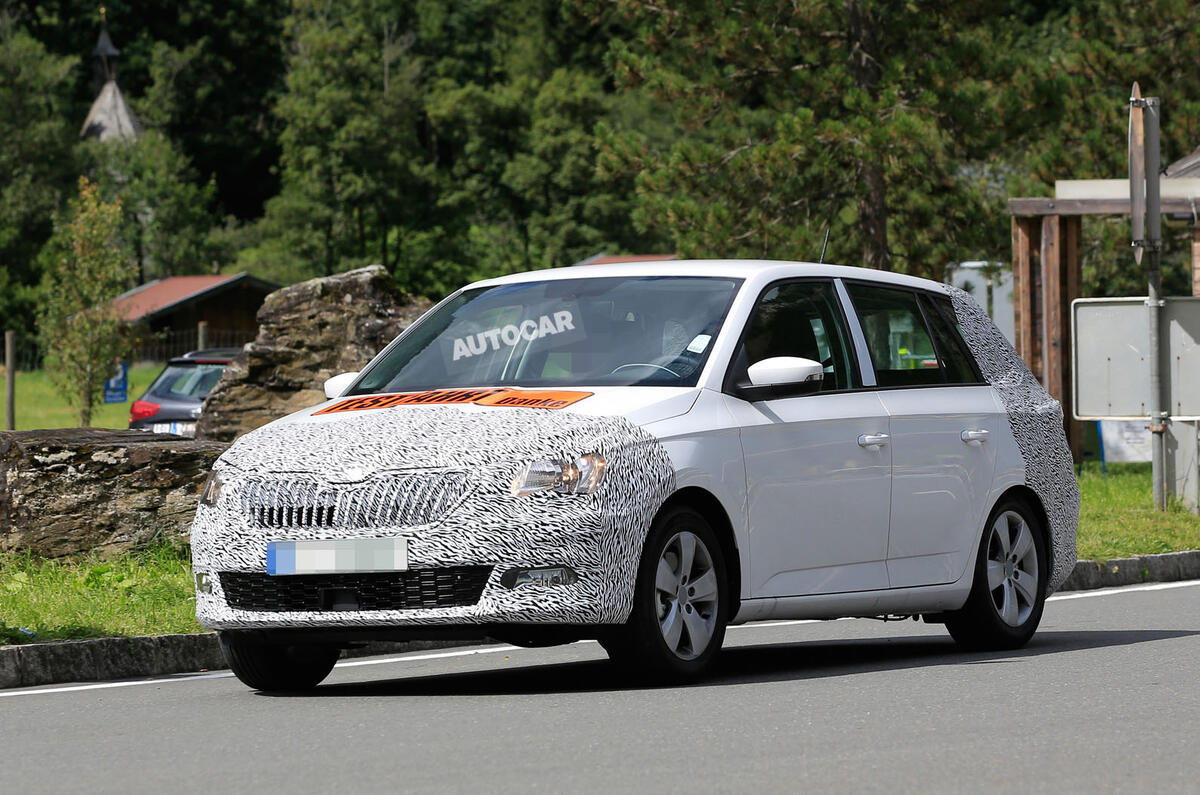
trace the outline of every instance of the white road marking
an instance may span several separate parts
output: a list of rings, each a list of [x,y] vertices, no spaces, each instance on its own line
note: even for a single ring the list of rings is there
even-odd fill
[[[203,679],[231,678],[233,673],[213,673],[148,679],[131,681],[109,682],[81,685],[76,685],[43,689],[0,692],[0,698],[18,696],[104,689],[119,688],[152,684],[162,684]]]
[[[519,646],[503,645],[449,652],[441,652],[388,658],[344,661],[337,663],[335,667],[339,668],[375,665],[389,663],[408,662],[492,653],[519,650]]]
[[[1098,597],[1119,594],[1136,592],[1166,590],[1188,587],[1200,586],[1200,580],[1190,580],[1177,582],[1161,583],[1154,583],[1113,588],[1063,593],[1048,597],[1047,601],[1065,600]]]
[[[232,678],[233,674],[229,672],[222,672],[144,679],[129,681],[95,683],[29,690],[21,690],[0,692],[0,698],[10,697],[117,688],[211,679]],[[335,667],[342,668],[430,660],[524,650],[517,646],[502,645],[454,651],[407,655],[403,656],[362,660],[340,661]],[[1058,594],[1049,597],[1047,601],[1067,600],[1200,586],[1200,579],[1168,583],[1158,583]],[[785,620],[750,623],[729,627],[729,629],[766,628],[817,623],[825,623],[825,620]],[[843,618],[837,621],[865,619]]]

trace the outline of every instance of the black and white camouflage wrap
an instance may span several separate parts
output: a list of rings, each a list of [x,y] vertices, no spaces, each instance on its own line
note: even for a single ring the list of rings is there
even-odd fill
[[[1051,397],[1031,373],[1017,353],[983,310],[966,292],[954,287],[947,287],[958,321],[984,377],[996,390],[1007,414],[1011,429],[1024,463],[1026,483],[1040,499],[1049,521],[1049,540],[1052,568],[1048,582],[1048,594],[1057,589],[1072,571],[1077,559],[1076,545],[1080,498],[1072,460],[1065,437],[1062,406]]]
[[[474,565],[495,566],[477,604],[465,607],[337,612],[258,612],[233,609],[226,604],[218,576],[213,576],[212,593],[197,593],[199,623],[211,628],[392,625],[401,626],[459,623],[623,623],[631,610],[635,573],[651,520],[674,489],[674,468],[663,446],[651,435],[621,416],[596,417],[539,409],[436,405],[397,407],[274,423],[241,437],[216,463],[225,483],[216,507],[199,506],[192,532],[193,565],[196,572],[266,572],[266,542],[324,538],[407,537],[410,568]],[[243,491],[266,478],[318,488],[339,488],[356,479],[369,485],[380,478],[404,476],[415,471],[427,476],[447,473],[468,485],[440,517],[418,525],[305,527],[264,528],[244,511]],[[587,496],[546,492],[520,497],[510,495],[510,483],[524,463],[542,459],[571,459],[595,451],[607,459],[607,474],[598,492]],[[580,574],[576,584],[555,586],[527,584],[511,590],[499,584],[502,572],[515,566],[570,565]]]

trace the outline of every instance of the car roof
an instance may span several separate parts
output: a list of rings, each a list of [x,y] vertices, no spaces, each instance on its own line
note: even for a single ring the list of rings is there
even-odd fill
[[[188,352],[180,357],[172,357],[167,364],[225,363],[230,363],[242,350],[238,348],[220,348],[218,349],[207,349]]]
[[[756,283],[764,283],[786,278],[807,277],[839,278],[853,280],[865,280],[927,290],[946,292],[946,286],[935,281],[892,272],[866,268],[816,263],[769,260],[713,259],[709,260],[670,260],[577,266],[524,272],[476,282],[468,287],[476,287],[539,281],[584,278],[666,276],[692,276],[737,278]]]

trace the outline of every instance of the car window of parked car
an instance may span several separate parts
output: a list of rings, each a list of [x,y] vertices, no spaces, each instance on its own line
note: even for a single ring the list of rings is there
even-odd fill
[[[735,361],[735,380],[743,380],[748,366],[764,359],[783,356],[805,358],[822,363],[825,373],[821,391],[843,390],[858,386],[855,364],[850,352],[849,337],[832,284],[828,282],[805,281],[780,284],[768,289],[759,300],[748,323],[741,347]]]
[[[206,363],[193,364],[169,364],[147,391],[146,395],[164,399],[187,400],[203,400],[215,385],[226,365],[222,363]]]
[[[947,318],[944,310],[948,309],[953,317],[953,311],[946,300],[946,307],[938,309],[939,299],[926,295],[921,295],[921,302],[932,332],[939,360],[944,371],[947,383],[980,383],[981,380],[976,372],[960,334]]]
[[[916,294],[910,291],[860,284],[848,284],[847,288],[860,321],[876,375],[877,384],[881,387],[936,385],[944,383],[944,377],[932,338],[919,307]]]

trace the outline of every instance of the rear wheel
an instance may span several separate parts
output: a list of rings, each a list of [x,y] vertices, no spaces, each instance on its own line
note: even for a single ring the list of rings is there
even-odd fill
[[[601,642],[612,658],[634,672],[678,678],[696,677],[705,671],[720,649],[728,620],[729,599],[725,563],[716,535],[705,518],[690,507],[681,506],[669,510],[655,521],[647,540],[639,568],[631,614],[626,624]]]
[[[223,654],[237,678],[251,688],[264,691],[298,691],[312,689],[327,677],[340,655],[340,650],[335,647],[311,644],[293,645],[269,642],[252,633],[226,631],[218,634]]]
[[[1027,643],[1037,629],[1044,607],[1049,568],[1044,529],[1039,516],[1028,504],[1015,498],[1008,498],[997,505],[989,518],[978,552],[971,594],[963,608],[947,616],[946,625],[952,637],[964,648],[984,650],[1015,649]]]

